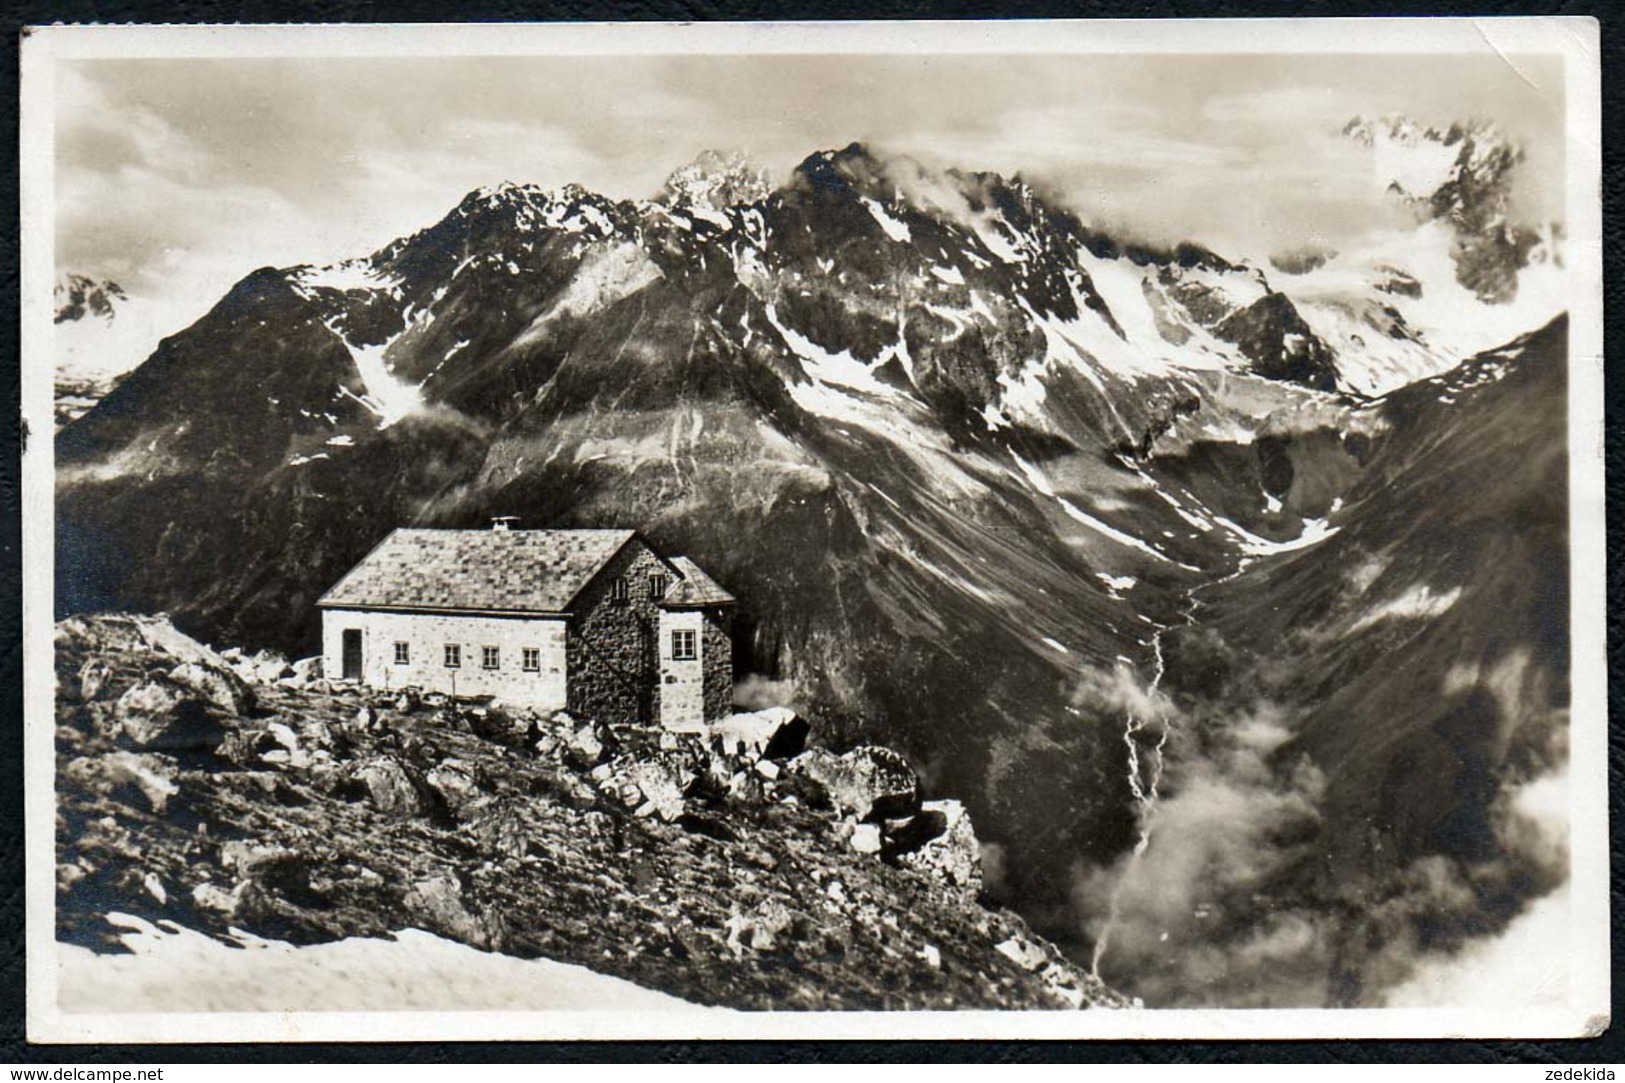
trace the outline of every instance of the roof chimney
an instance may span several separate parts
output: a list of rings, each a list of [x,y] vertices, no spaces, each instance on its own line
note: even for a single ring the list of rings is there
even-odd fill
[[[520,519],[516,516],[498,516],[491,518],[492,529],[495,531],[504,532],[509,531]]]

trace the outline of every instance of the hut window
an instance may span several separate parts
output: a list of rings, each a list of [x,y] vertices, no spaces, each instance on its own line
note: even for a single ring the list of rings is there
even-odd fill
[[[488,670],[495,670],[500,668],[500,647],[487,645],[482,648],[482,668]]]
[[[672,660],[694,660],[698,659],[697,646],[697,639],[695,631],[678,629],[672,632]]]
[[[444,667],[453,669],[461,667],[461,649],[459,644],[446,644],[444,647]]]

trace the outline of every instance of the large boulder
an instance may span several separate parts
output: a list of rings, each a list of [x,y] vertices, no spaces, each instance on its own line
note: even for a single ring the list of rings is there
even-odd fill
[[[714,724],[711,729],[713,740],[720,742],[724,753],[752,761],[760,759],[777,760],[789,759],[803,752],[811,726],[788,707],[773,707],[760,711],[736,714]]]
[[[175,780],[176,764],[166,756],[121,751],[100,756],[80,757],[66,763],[61,778],[80,793],[96,793],[129,806],[137,796],[148,805],[154,814],[163,815],[169,800],[180,792]]]
[[[530,844],[529,831],[522,816],[505,802],[487,798],[464,808],[467,830],[484,852],[508,858],[522,858],[528,853]]]
[[[363,786],[372,804],[380,811],[393,816],[406,817],[421,815],[429,811],[430,803],[426,789],[408,768],[392,756],[383,755],[361,761],[352,767],[352,777]]]
[[[652,812],[667,822],[678,820],[684,812],[684,797],[698,777],[698,773],[685,758],[674,754],[661,754],[651,759],[632,763],[625,768],[624,774],[636,787]]]
[[[796,927],[797,915],[777,900],[768,899],[753,912],[732,914],[724,923],[727,947],[737,956],[747,952],[764,953],[787,949]]]
[[[564,746],[564,759],[572,766],[579,770],[588,770],[601,764],[613,754],[615,743],[607,728],[588,723],[574,730],[567,739]]]
[[[249,714],[257,703],[256,694],[249,684],[229,668],[198,661],[185,661],[170,670],[168,676],[171,681],[196,693],[224,714],[238,716]]]
[[[286,658],[274,652],[262,650],[252,655],[245,654],[239,650],[232,649],[222,652],[221,656],[238,676],[254,684],[269,685],[293,675],[293,670]]]
[[[943,800],[923,803],[920,813],[894,834],[893,845],[900,864],[932,874],[948,885],[973,896],[979,894],[983,884],[980,858],[981,848],[968,812],[958,800]]]
[[[225,737],[227,732],[204,698],[194,691],[166,679],[161,678],[142,681],[128,689],[114,704],[112,719],[117,732],[136,747],[150,750],[187,752],[214,751]]]
[[[497,950],[502,942],[500,922],[490,920],[471,911],[456,874],[447,870],[413,882],[402,899],[402,906],[413,925],[483,950]]]
[[[142,640],[152,649],[183,661],[193,661],[224,669],[226,663],[215,651],[176,629],[166,613],[154,616],[138,616],[131,618]]]
[[[484,796],[476,770],[462,760],[446,759],[428,771],[425,777],[425,782],[431,790],[438,794],[447,809],[454,815],[461,816],[464,811]]]
[[[900,754],[881,746],[861,746],[839,757],[824,749],[810,749],[789,764],[792,773],[819,783],[837,810],[861,820],[901,819],[914,815],[921,805],[916,774]]]

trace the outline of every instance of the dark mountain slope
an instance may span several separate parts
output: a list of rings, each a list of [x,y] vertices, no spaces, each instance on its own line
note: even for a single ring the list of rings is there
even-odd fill
[[[1566,764],[1569,648],[1566,416],[1566,323],[1561,320],[1500,350],[1476,357],[1451,373],[1407,387],[1369,408],[1384,428],[1362,476],[1344,491],[1324,542],[1245,565],[1240,574],[1199,593],[1195,622],[1164,637],[1167,690],[1177,705],[1166,780],[1146,859],[1128,872],[1121,927],[1102,974],[1162,1003],[1370,1004],[1430,956],[1491,933],[1566,876],[1566,853],[1525,800],[1525,790],[1561,777]]]

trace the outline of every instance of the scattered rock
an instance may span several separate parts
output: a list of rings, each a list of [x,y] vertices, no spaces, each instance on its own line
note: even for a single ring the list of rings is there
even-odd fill
[[[671,822],[682,816],[685,795],[696,779],[698,773],[682,758],[670,753],[663,753],[650,760],[632,762],[626,769],[626,776],[636,787],[643,798],[650,802],[663,820]]]
[[[730,777],[727,794],[730,799],[739,803],[750,804],[760,803],[765,797],[762,778],[753,773],[741,771]]]
[[[409,714],[417,710],[422,702],[419,693],[414,689],[406,688],[397,693],[394,700],[394,709],[401,714]]]
[[[279,721],[273,721],[267,724],[265,732],[269,738],[288,751],[298,750],[301,746],[299,735],[289,726]]]
[[[364,704],[358,708],[353,721],[354,727],[362,733],[375,736],[389,732],[389,726],[379,711],[370,704]]]
[[[195,905],[203,909],[211,910],[230,915],[236,912],[247,886],[246,882],[239,882],[233,890],[229,892],[210,882],[204,882],[197,885],[192,892],[192,899]]]
[[[878,825],[871,823],[860,823],[855,827],[849,840],[852,848],[859,853],[871,854],[878,853],[882,847],[881,831]]]
[[[459,881],[451,873],[442,873],[413,882],[403,899],[403,905],[416,924],[428,930],[486,950],[494,949],[493,937],[486,923],[470,911],[465,903]]]
[[[836,808],[861,820],[902,818],[913,815],[920,807],[917,777],[900,754],[881,746],[862,746],[838,757],[824,749],[811,749],[789,763],[791,771],[813,780],[821,785]]]
[[[619,833],[614,818],[603,812],[597,811],[587,811],[580,817],[580,823],[585,834],[589,837],[599,841],[618,845]]]
[[[916,955],[933,970],[940,970],[942,963],[940,949],[931,944],[925,944]]]
[[[196,692],[163,679],[141,681],[126,691],[115,704],[113,718],[120,733],[137,747],[165,751],[212,751],[217,748],[227,732]]]
[[[788,707],[773,707],[762,711],[735,714],[713,725],[711,730],[714,740],[720,740],[726,753],[750,760],[785,760],[797,756],[804,750],[811,726]]]
[[[529,849],[529,836],[522,818],[514,811],[493,800],[488,799],[466,809],[470,832],[485,851],[513,859],[524,857]]]
[[[777,780],[783,771],[778,764],[771,760],[761,759],[755,763],[754,768],[757,774],[768,780]]]
[[[85,869],[75,863],[63,863],[56,866],[56,885],[58,893],[66,893],[72,890],[75,885],[87,875]]]
[[[324,677],[321,656],[316,656],[295,661],[291,664],[292,674],[292,680],[304,684],[308,684]]]

